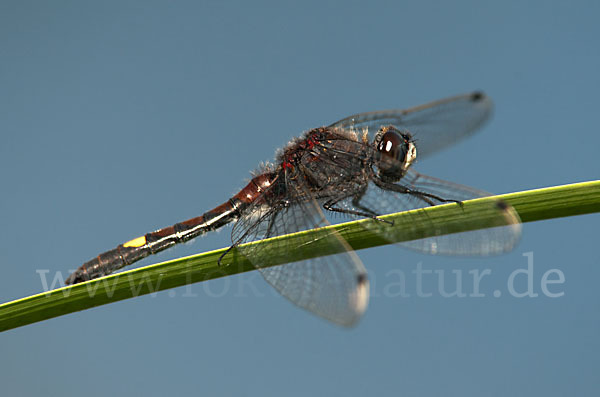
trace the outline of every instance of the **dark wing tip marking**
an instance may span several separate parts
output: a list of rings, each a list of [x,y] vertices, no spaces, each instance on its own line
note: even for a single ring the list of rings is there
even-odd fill
[[[366,273],[362,273],[357,275],[357,283],[359,286],[363,285],[368,282],[368,277]]]
[[[478,102],[484,99],[487,96],[481,91],[477,91],[471,94],[471,101],[476,102]]]
[[[497,208],[503,211],[509,210],[508,209],[509,207],[507,203],[503,200],[497,200],[496,205]]]

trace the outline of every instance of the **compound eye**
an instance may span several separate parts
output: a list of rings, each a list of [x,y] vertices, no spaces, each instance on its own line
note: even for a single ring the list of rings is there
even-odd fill
[[[408,148],[408,140],[398,132],[390,129],[383,134],[377,148],[378,151],[383,154],[389,156],[393,159],[399,161],[400,163],[404,163]]]
[[[408,132],[401,132],[392,126],[381,129],[379,133],[381,134],[375,141],[377,151],[381,153],[381,157],[376,161],[376,165],[379,170],[380,177],[393,182],[400,180],[405,174],[416,158],[416,149],[411,136]]]

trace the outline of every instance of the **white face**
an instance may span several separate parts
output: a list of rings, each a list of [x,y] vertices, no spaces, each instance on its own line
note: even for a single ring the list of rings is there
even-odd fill
[[[405,160],[403,164],[403,169],[406,170],[410,167],[411,164],[415,161],[417,156],[417,152],[416,147],[413,142],[409,142]]]

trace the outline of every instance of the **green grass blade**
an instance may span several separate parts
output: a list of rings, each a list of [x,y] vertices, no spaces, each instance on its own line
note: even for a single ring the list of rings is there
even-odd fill
[[[235,250],[223,261],[228,266],[217,266],[217,260],[225,250],[221,249],[139,268],[72,286],[57,289],[5,303],[0,306],[0,332],[25,325],[117,301],[198,282],[254,270],[253,266]],[[438,232],[424,229],[408,232],[402,228],[402,222],[417,222],[421,216],[443,222],[446,233],[474,230],[486,224],[485,220],[490,201],[501,198],[513,206],[521,217],[522,222],[527,222],[600,212],[600,180],[533,190],[473,200],[464,202],[464,213],[457,213],[455,204],[441,205],[407,213],[390,214],[384,218],[394,221],[398,231],[394,237],[399,242],[413,239],[417,236],[426,237]],[[302,250],[300,257],[298,253],[282,252],[272,259],[274,265],[336,253],[334,247],[340,246],[327,244],[330,228],[335,229],[357,250],[391,243],[360,226],[360,221],[354,221],[325,228],[276,237],[276,239],[290,240],[288,244],[294,245],[294,240],[306,242],[306,234],[310,234],[310,249]],[[271,239],[250,244],[271,244]]]

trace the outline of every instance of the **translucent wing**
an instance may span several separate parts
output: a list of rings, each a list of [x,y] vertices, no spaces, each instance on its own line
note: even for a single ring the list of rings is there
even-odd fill
[[[417,151],[419,157],[427,156],[472,134],[488,119],[492,112],[493,106],[491,99],[481,92],[474,92],[443,99],[419,106],[404,110],[388,110],[362,113],[350,116],[334,123],[329,126],[334,127],[355,130],[360,133],[366,129],[371,137],[383,126],[393,125],[402,130],[406,130],[412,134],[416,141]]]
[[[520,239],[521,231],[520,219],[514,208],[504,202],[498,200],[489,204],[485,211],[489,215],[482,229],[459,233],[447,234],[399,243],[399,245],[415,250],[431,254],[476,256],[481,255],[491,255],[507,252],[513,249]],[[385,190],[371,184],[359,204],[380,215],[422,208],[434,204],[441,204],[441,202],[431,198]],[[487,196],[491,194],[465,186],[448,182],[421,174],[410,170],[405,177],[397,184],[415,191],[425,192],[446,199],[464,201],[470,199]],[[443,221],[438,221],[412,213],[414,221],[409,218],[401,224],[394,225],[409,231],[415,231],[424,226],[428,230],[442,231],[445,226]],[[373,230],[384,237],[392,240],[393,231],[387,223],[373,221],[363,224],[368,228]],[[450,204],[454,206],[455,216],[469,219],[465,209],[458,204]],[[349,208],[354,206],[349,200],[343,204]]]
[[[275,238],[268,246],[251,245],[237,247],[244,254],[262,274],[267,282],[293,303],[317,315],[342,326],[352,326],[358,321],[367,308],[369,295],[369,284],[366,270],[360,260],[344,239],[336,232],[332,231],[320,237],[330,250],[341,253],[269,267],[277,257],[284,253],[296,257],[302,256],[305,249],[311,249],[305,245],[313,240],[307,237],[300,237],[300,242],[292,247]],[[242,244],[248,242],[320,227],[328,225],[316,201],[308,198],[310,194],[297,186],[289,186],[295,190],[293,197],[297,198],[293,204],[269,203],[272,205],[255,205],[236,223],[232,232],[232,239],[235,244]]]

